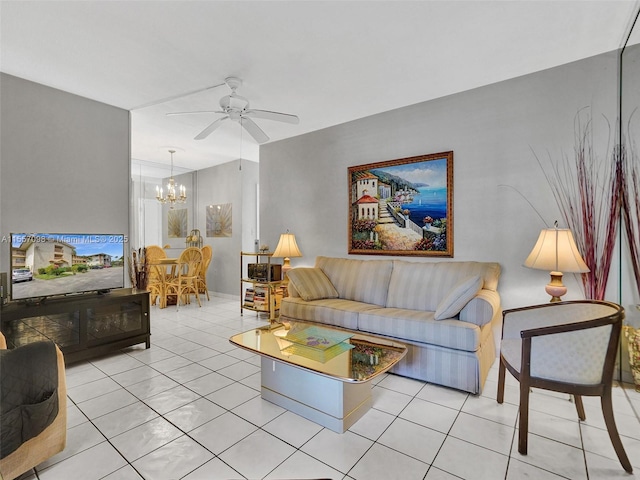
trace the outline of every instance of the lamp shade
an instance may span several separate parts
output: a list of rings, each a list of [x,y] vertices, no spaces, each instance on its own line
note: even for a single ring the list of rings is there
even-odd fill
[[[295,257],[301,257],[302,255],[298,247],[296,242],[295,235],[289,232],[281,234],[280,239],[276,248],[272,255],[274,257],[282,257],[286,258]]]
[[[572,234],[569,229],[565,229],[552,228],[542,230],[536,243],[531,252],[525,261],[523,265],[530,268],[557,272],[578,273],[584,273],[590,271],[581,256],[576,245]]]

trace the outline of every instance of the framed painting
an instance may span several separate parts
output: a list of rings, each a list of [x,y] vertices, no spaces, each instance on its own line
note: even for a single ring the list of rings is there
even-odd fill
[[[453,152],[449,151],[351,167],[348,168],[349,205],[348,254],[430,256],[453,257]]]
[[[186,237],[187,233],[187,219],[188,209],[172,209],[174,208],[168,210],[167,218],[168,238],[179,238]]]
[[[227,204],[212,205],[206,206],[206,237],[232,237],[232,203],[225,203]]]

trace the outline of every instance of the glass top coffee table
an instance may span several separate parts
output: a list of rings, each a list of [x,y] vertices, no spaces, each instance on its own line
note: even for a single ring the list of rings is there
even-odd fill
[[[367,334],[310,323],[285,321],[282,326],[270,329],[256,329],[235,335],[230,338],[231,343],[261,356],[261,395],[267,400],[339,433],[344,432],[368,411],[372,402],[370,380],[389,370],[407,354],[407,346],[401,343]]]

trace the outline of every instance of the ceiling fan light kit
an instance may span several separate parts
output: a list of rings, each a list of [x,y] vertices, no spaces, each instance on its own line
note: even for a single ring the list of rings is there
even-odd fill
[[[221,114],[226,116],[217,119],[211,123],[196,136],[194,140],[203,140],[218,128],[224,121],[231,120],[237,122],[252,136],[257,143],[261,144],[268,141],[269,137],[251,118],[256,118],[294,124],[299,124],[299,118],[295,115],[272,111],[251,109],[248,99],[236,93],[237,88],[242,85],[242,79],[235,77],[227,77],[225,80],[226,85],[231,89],[231,94],[225,96],[220,99],[219,103],[221,110],[215,111],[175,112],[166,115],[180,115],[210,113]]]

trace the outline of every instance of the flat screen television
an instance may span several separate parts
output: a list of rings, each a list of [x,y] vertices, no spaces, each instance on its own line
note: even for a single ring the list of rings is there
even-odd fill
[[[97,291],[101,292],[124,287],[124,257],[126,236],[121,234],[76,234],[40,233],[12,233],[10,242],[11,250],[11,271],[12,275],[10,296],[13,301]]]

